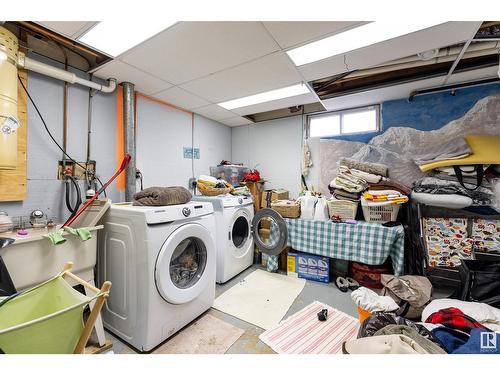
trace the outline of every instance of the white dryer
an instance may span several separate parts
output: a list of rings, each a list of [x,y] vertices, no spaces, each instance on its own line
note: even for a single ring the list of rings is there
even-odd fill
[[[104,228],[99,235],[98,262],[98,281],[109,280],[113,283],[110,293],[102,312],[105,327],[140,351],[150,351],[211,307],[215,296],[215,270],[216,260],[215,237],[215,219],[212,205],[204,202],[192,202],[182,205],[155,207],[133,206],[129,204],[113,204],[103,219]]]
[[[254,242],[252,234],[252,223],[254,216],[253,202],[252,197],[238,196],[229,195],[225,195],[212,197],[206,196],[194,196],[192,200],[197,201],[209,202],[213,204],[215,214],[217,230],[216,240],[217,256],[216,279],[217,283],[223,283],[237,275],[252,265],[254,257]]]

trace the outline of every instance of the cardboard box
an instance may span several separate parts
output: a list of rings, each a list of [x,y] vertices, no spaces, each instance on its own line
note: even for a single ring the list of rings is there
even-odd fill
[[[268,202],[270,203],[277,200],[288,200],[289,198],[289,193],[287,190],[283,189],[273,189],[271,190],[266,190],[262,192],[261,204],[261,208],[269,207],[268,206]]]
[[[297,276],[304,279],[326,283],[330,283],[330,276],[329,259],[330,258],[311,254],[293,252],[289,252],[287,258],[287,275],[293,276]]]

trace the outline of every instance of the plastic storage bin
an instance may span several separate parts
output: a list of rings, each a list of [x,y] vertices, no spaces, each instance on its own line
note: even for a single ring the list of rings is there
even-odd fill
[[[383,223],[391,221],[396,221],[400,207],[400,204],[396,204],[385,202],[371,202],[361,197],[361,204],[364,217],[366,222],[370,222]]]
[[[249,171],[249,168],[243,166],[229,165],[222,165],[220,166],[210,167],[210,175],[214,177],[222,179],[229,183],[234,187],[239,187],[243,178],[244,174]]]

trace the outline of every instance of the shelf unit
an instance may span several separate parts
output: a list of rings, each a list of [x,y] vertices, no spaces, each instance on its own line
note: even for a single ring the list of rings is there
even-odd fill
[[[423,224],[423,218],[456,218],[496,220],[500,220],[500,213],[488,206],[472,206],[465,209],[453,209],[429,206],[417,203],[409,203],[408,208],[409,237],[413,249],[413,253],[409,262],[410,271],[415,274],[427,276],[435,287],[455,289],[460,286],[460,280],[458,268],[438,267],[430,267],[428,263]],[[493,259],[500,260],[500,253],[489,253],[474,251],[476,259]],[[470,236],[471,226],[469,222],[468,228],[468,232]]]

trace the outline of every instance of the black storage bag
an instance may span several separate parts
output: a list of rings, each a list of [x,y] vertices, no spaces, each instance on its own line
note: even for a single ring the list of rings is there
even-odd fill
[[[466,301],[479,302],[488,304],[500,309],[500,261],[478,260],[461,260],[461,264],[459,268],[459,272],[461,281],[461,286],[458,295],[459,299]]]

